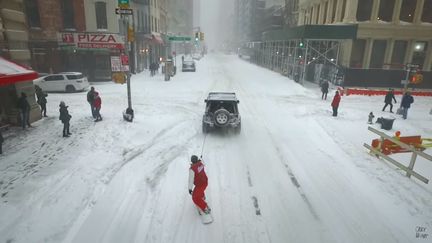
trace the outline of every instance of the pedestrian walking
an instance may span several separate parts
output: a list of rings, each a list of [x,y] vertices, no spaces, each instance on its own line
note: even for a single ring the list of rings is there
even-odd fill
[[[151,76],[154,76],[155,74],[155,72],[156,66],[154,62],[153,61],[150,65]]]
[[[403,119],[407,119],[408,110],[413,102],[414,102],[414,98],[411,95],[409,91],[406,91],[404,95],[401,102],[402,113]]]
[[[95,118],[96,118],[94,103],[95,92],[96,92],[93,86],[92,86],[90,90],[87,94],[87,100],[90,105],[91,109],[92,117]]]
[[[331,104],[333,111],[333,116],[335,116],[336,117],[338,113],[338,109],[341,98],[338,91],[337,92],[336,90],[335,95],[333,99]]]
[[[100,116],[101,102],[102,104],[101,99],[98,92],[95,92],[94,104],[95,108],[95,114],[96,118],[95,122],[101,121],[102,119],[101,114]]]
[[[22,91],[21,96],[18,100],[18,108],[20,109],[21,119],[21,124],[23,129],[25,129],[27,124],[28,127],[32,127],[29,121],[30,112],[30,108],[31,108],[29,103],[27,100],[27,95],[23,92]]]
[[[68,106],[66,106],[64,101],[61,101],[59,107],[60,107],[59,110],[60,113],[59,120],[61,120],[63,124],[63,137],[69,137],[71,134],[69,130],[70,128],[70,119],[73,117],[69,114],[68,110]]]
[[[195,204],[200,210],[202,212],[206,214],[210,214],[210,209],[207,204],[205,200],[205,190],[208,184],[208,179],[206,174],[204,170],[204,165],[200,159],[195,155],[191,155],[191,165],[189,171],[189,181],[188,186],[189,192],[192,196],[192,199]]]
[[[393,113],[392,108],[393,110],[393,106],[392,101],[393,99],[396,105],[397,102],[395,98],[393,89],[389,89],[389,90],[386,95],[384,100],[385,104],[382,110],[383,112],[387,106],[390,105],[390,112]]]
[[[370,112],[368,118],[368,123],[371,124],[373,123],[373,118],[375,117],[373,113],[374,112]]]
[[[36,89],[37,103],[40,105],[41,109],[41,115],[44,115],[42,116],[47,117],[46,112],[46,107],[47,101],[46,96],[47,98],[48,94],[44,92],[43,91],[40,87],[36,85]]]
[[[328,91],[329,87],[329,82],[326,80],[325,79],[321,85],[322,97],[322,99],[326,100],[327,98]]]
[[[1,128],[0,131],[0,154],[3,154],[2,149],[2,145],[4,141],[4,139],[2,135]]]

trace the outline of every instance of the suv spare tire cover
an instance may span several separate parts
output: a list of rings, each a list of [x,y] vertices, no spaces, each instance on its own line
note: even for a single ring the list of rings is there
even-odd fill
[[[226,126],[228,123],[230,118],[230,114],[227,110],[222,108],[216,111],[215,110],[214,116],[214,120],[216,124],[216,125],[221,126]]]

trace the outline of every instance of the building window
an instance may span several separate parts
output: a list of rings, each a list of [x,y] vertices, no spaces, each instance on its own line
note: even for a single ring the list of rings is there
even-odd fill
[[[405,58],[407,46],[407,41],[397,40],[394,44],[393,51],[392,55],[391,62],[393,68],[398,68],[403,69],[404,67],[403,68]]]
[[[328,12],[327,14],[328,6],[328,2],[325,2],[324,7],[323,19],[323,23],[326,23],[327,16]]]
[[[61,3],[62,10],[63,24],[63,28],[66,29],[75,29],[74,16],[73,0],[62,0]]]
[[[413,48],[413,55],[411,63],[414,64],[420,65],[420,68],[422,68],[426,57],[426,52],[428,47],[428,43],[425,41],[418,41],[414,43]]]
[[[373,0],[361,0],[363,1],[358,1],[358,5],[356,17],[358,21],[367,21],[371,19],[371,16],[373,4]]]
[[[25,6],[27,18],[28,23],[29,27],[41,27],[40,20],[39,10],[38,6],[38,2],[34,0],[26,0],[25,2]]]
[[[336,21],[335,17],[336,19],[337,4],[337,0],[334,0],[333,5],[332,15],[331,22],[332,23],[336,22]]]
[[[345,0],[341,0],[343,1],[342,3],[342,7],[341,20],[339,21],[343,21],[344,17],[345,19],[346,11],[346,7],[347,3],[346,5],[347,1]]]
[[[150,30],[152,33],[153,29],[153,18],[151,15],[150,19],[151,17],[150,26]]]
[[[141,15],[141,11],[139,10],[137,10],[137,27],[138,31],[141,31],[142,26],[141,25],[141,20],[142,16]]]
[[[353,42],[352,52],[351,54],[350,67],[355,68],[362,68],[365,50],[366,42],[366,40],[362,39],[358,39]]]
[[[393,13],[395,2],[395,0],[381,0],[380,3],[378,16],[378,20],[389,22],[391,22],[392,21]]]
[[[423,10],[421,21],[423,22],[427,22],[432,23],[432,0],[425,0]]]
[[[385,40],[374,40],[372,50],[370,62],[370,68],[382,68],[384,63],[385,54],[387,43],[387,41]]]
[[[96,23],[97,29],[107,29],[107,20],[106,7],[106,3],[104,2],[97,2],[95,3],[96,19]]]
[[[406,22],[413,22],[415,10],[416,8],[417,0],[403,0],[402,3],[400,15],[400,20]]]

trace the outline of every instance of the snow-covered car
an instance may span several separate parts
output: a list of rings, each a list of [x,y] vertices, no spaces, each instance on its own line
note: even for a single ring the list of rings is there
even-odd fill
[[[69,92],[84,91],[90,86],[88,81],[86,77],[82,73],[78,72],[63,72],[56,74],[52,74],[38,78],[33,81],[34,85],[39,86],[43,91],[48,92]]]
[[[192,54],[192,58],[195,60],[200,60],[202,58],[201,54],[197,53],[193,53],[195,54]]]
[[[192,60],[184,60],[182,64],[182,72],[191,71],[195,72],[196,70],[195,62]]]
[[[234,129],[234,132],[238,134],[241,130],[241,118],[238,107],[239,101],[237,98],[235,93],[227,92],[210,92],[205,100],[206,105],[205,112],[203,116],[202,125],[202,129],[203,133],[207,133],[215,128],[228,128]]]

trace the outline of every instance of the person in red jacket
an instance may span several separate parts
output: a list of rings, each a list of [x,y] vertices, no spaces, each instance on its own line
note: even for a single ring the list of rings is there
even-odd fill
[[[94,100],[95,114],[95,118],[96,118],[95,122],[103,120],[102,119],[102,118],[100,114],[101,104],[101,99],[98,92],[95,92],[94,95]]]
[[[337,92],[336,90],[335,95],[331,104],[333,111],[333,116],[337,117],[338,109],[341,98],[338,91]]]
[[[200,159],[196,155],[192,155],[191,160],[192,164],[189,170],[189,182],[188,184],[189,192],[192,196],[193,201],[199,209],[206,214],[210,214],[210,209],[207,204],[205,200],[205,190],[208,184],[208,179],[206,174],[204,170],[204,165]]]

